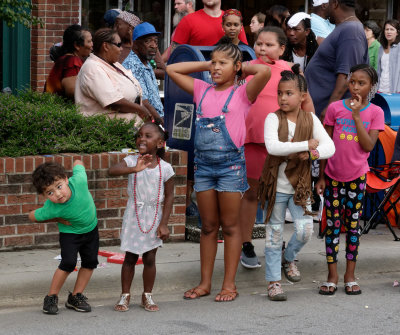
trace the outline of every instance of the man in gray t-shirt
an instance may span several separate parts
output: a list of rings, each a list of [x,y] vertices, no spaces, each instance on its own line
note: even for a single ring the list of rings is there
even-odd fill
[[[314,103],[316,113],[322,120],[325,115],[326,108],[331,102],[336,101],[348,96],[347,85],[347,76],[352,66],[363,63],[368,64],[368,46],[362,23],[356,18],[353,0],[330,0],[328,12],[330,22],[336,24],[336,27],[330,35],[320,45],[307,67],[305,74],[312,99]]]

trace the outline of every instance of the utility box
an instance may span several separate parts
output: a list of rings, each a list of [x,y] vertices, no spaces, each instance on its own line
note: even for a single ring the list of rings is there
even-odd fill
[[[400,126],[400,93],[393,94],[389,94],[377,93],[371,102],[379,106],[383,109],[385,117],[385,124],[389,125],[393,130],[397,131]]]

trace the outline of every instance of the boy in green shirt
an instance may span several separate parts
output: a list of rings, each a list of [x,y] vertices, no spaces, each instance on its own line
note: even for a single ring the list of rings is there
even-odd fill
[[[29,219],[34,222],[57,222],[60,233],[59,241],[60,241],[62,259],[58,268],[54,274],[48,295],[44,299],[43,312],[49,314],[58,314],[58,294],[69,274],[74,271],[76,265],[78,251],[82,261],[73,292],[69,294],[66,307],[82,312],[91,312],[91,306],[87,303],[87,299],[82,293],[91,278],[93,271],[98,265],[99,234],[98,233],[96,208],[92,197],[88,189],[87,176],[82,161],[76,160],[73,165],[73,174],[72,178],[67,178],[65,170],[60,164],[53,162],[45,163],[36,168],[32,176],[34,186],[38,193],[48,198],[42,207],[29,213]]]

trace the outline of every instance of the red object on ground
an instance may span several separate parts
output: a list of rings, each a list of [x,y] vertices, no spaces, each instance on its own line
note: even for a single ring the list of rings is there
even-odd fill
[[[98,253],[98,255],[105,257],[109,257],[115,255],[115,252],[107,251],[103,250],[99,250]]]
[[[107,257],[107,261],[108,263],[121,264],[124,262],[125,254],[114,252],[107,251],[103,250],[99,250],[98,255],[105,257]],[[138,265],[143,264],[142,259],[140,256],[136,264]]]

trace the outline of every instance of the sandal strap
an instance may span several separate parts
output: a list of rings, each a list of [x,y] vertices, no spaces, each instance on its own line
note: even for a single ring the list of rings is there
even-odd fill
[[[270,296],[274,296],[279,294],[283,294],[284,292],[281,286],[281,283],[273,283],[269,285],[268,286],[267,291],[268,289],[268,295]]]
[[[272,283],[268,285],[268,290],[274,288],[274,287],[278,287],[281,288],[281,283],[277,282],[276,283]]]
[[[124,306],[129,304],[130,296],[130,294],[128,293],[123,293],[120,295],[120,299],[118,303],[117,304],[117,305],[121,305]]]
[[[292,262],[285,261],[283,264],[284,269],[287,274],[291,276],[299,276],[301,275],[295,262],[294,261]]]
[[[152,298],[152,293],[148,293],[144,292],[143,294],[145,298],[145,303],[144,303],[147,307],[156,306],[156,305]]]
[[[345,287],[353,288],[351,287],[355,286],[359,286],[358,282],[354,281],[352,282],[347,282],[345,283]]]
[[[300,275],[300,271],[298,269],[296,264],[294,263],[296,262],[290,262],[289,265],[289,270],[288,272],[295,276],[299,276]]]
[[[222,289],[220,293],[218,294],[221,296],[228,296],[232,298],[234,298],[238,295],[238,291],[236,289],[232,290],[226,289]]]
[[[327,287],[329,289],[331,287],[336,288],[337,286],[335,283],[331,282],[324,282],[319,286],[322,287]]]

